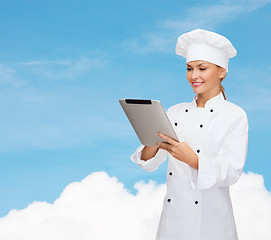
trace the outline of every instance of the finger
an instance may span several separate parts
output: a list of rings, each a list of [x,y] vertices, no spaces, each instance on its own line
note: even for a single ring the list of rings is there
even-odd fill
[[[156,144],[160,147],[169,149],[171,146],[169,143],[161,142],[160,142]]]
[[[171,155],[173,151],[172,152],[172,148],[173,146],[167,143],[158,143],[156,144],[160,147],[158,148],[168,151]]]
[[[171,149],[166,147],[160,147],[158,148],[166,151],[170,153],[171,155],[173,153]]]
[[[170,137],[164,134],[160,133],[158,133],[158,136],[165,140],[166,141],[170,144],[172,145],[176,145],[178,142]]]

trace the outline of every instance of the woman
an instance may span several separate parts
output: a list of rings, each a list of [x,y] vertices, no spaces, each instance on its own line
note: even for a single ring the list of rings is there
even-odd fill
[[[180,103],[169,108],[167,114],[177,134],[179,142],[161,133],[158,135],[168,143],[157,143],[158,147],[140,146],[131,157],[132,161],[149,171],[155,171],[169,156],[167,175],[167,192],[165,198],[156,239],[163,240],[238,240],[229,191],[229,186],[235,183],[240,176],[246,160],[248,140],[248,123],[245,111],[238,106],[226,100],[224,89],[220,82],[225,78],[228,68],[229,58],[236,56],[236,51],[228,39],[213,32],[198,29],[181,35],[178,39],[176,53],[186,58],[187,66],[187,79],[196,94],[192,102],[188,103]]]

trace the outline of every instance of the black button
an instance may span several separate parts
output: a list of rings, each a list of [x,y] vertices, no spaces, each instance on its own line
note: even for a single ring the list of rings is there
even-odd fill
[[[202,128],[203,126],[201,123],[200,127]]]
[[[179,123],[175,122],[175,126],[179,125],[177,124]]]
[[[169,172],[169,175],[172,175],[172,172]]]
[[[186,109],[185,112],[188,112],[188,109]]]
[[[172,199],[167,199],[168,202],[172,201],[170,200]]]
[[[210,112],[213,112],[213,109],[211,109]]]
[[[198,153],[201,151],[198,149],[197,152]]]
[[[198,201],[195,201],[195,204],[198,204]]]

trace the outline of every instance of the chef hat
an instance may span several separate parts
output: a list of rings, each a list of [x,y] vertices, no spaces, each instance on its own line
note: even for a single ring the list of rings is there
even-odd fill
[[[199,60],[203,60],[217,65],[223,67],[228,73],[228,64],[229,58],[235,57],[237,52],[236,50],[228,39],[223,36],[213,32],[200,29],[198,29],[182,34],[178,39],[176,47],[176,54],[185,57],[187,63],[191,61]]]

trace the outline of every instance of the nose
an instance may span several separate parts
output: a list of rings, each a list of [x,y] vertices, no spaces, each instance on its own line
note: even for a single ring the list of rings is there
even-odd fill
[[[192,75],[193,76],[191,76],[193,80],[198,79],[198,71],[197,70],[193,70]]]

